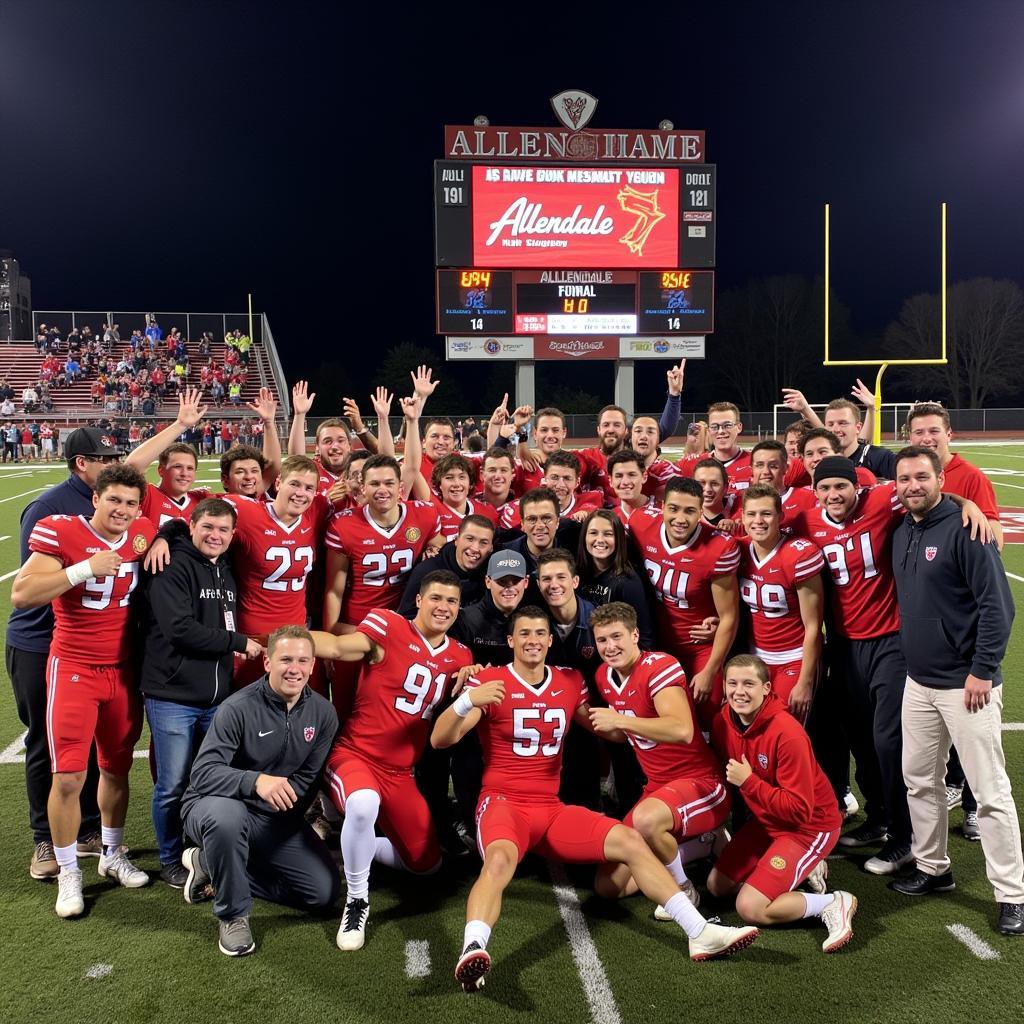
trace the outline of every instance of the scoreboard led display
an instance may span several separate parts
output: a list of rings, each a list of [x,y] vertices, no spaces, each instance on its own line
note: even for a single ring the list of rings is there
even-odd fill
[[[592,334],[596,335],[675,334],[684,335],[705,334],[713,332],[713,271],[703,270],[515,270],[473,268],[437,270],[438,332],[442,334],[473,335]]]

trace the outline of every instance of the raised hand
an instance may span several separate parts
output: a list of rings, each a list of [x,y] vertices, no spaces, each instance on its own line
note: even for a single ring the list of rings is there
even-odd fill
[[[498,426],[504,425],[508,421],[509,415],[507,406],[509,395],[505,393],[502,401],[495,409],[491,415],[490,422]]]
[[[305,415],[309,412],[315,399],[317,393],[308,393],[308,383],[304,380],[300,380],[293,385],[292,392],[292,406],[295,413]]]
[[[179,396],[179,409],[177,417],[178,423],[186,428],[191,428],[201,421],[207,410],[207,406],[200,404],[202,391],[197,388],[186,388]]]
[[[420,412],[421,404],[417,397],[411,396],[399,398],[399,401],[403,415],[408,420],[413,421],[418,420]]]
[[[862,380],[858,378],[851,390],[851,394],[864,406],[870,408],[874,408],[875,398],[874,392],[870,388],[866,386]]]
[[[671,367],[666,373],[668,390],[670,395],[677,396],[681,394],[683,388],[686,359],[681,359],[680,365]]]
[[[390,415],[394,395],[388,391],[386,387],[382,386],[378,386],[375,391],[370,397],[372,406],[379,420]]]
[[[343,415],[347,418],[356,432],[361,434],[364,430],[364,424],[362,420],[360,411],[355,400],[349,397],[342,397]]]
[[[513,422],[517,429],[528,423],[533,413],[533,407],[528,405],[523,405],[518,407],[513,411],[512,416]]]
[[[783,402],[788,408],[797,413],[801,414],[808,409],[808,404],[804,395],[800,390],[793,388],[782,388]]]
[[[409,373],[412,379],[415,395],[420,399],[424,400],[432,394],[440,382],[439,380],[432,380],[432,369],[425,365],[419,365],[415,372]]]
[[[247,407],[252,410],[265,422],[269,423],[275,420],[278,403],[271,389],[264,387],[260,389],[257,400],[254,402],[247,403]]]

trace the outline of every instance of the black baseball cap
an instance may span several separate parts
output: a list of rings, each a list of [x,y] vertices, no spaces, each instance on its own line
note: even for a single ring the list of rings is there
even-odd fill
[[[93,456],[97,457],[110,456],[124,456],[124,450],[117,445],[116,437],[111,433],[95,427],[81,427],[75,429],[69,434],[64,443],[64,456],[69,459],[78,456]]]

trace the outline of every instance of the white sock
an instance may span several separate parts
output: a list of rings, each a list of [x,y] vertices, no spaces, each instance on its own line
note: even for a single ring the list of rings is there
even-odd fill
[[[77,855],[77,842],[73,842],[70,846],[60,847],[54,846],[54,851],[56,860],[61,871],[79,871]]]
[[[390,868],[405,871],[409,870],[402,860],[391,841],[384,837],[375,837],[375,849],[373,860]]]
[[[688,881],[682,862],[681,852],[677,850],[675,858],[666,867],[669,873],[676,882],[681,886]]]
[[[686,933],[689,938],[696,938],[703,930],[707,923],[705,919],[693,905],[684,893],[680,892],[673,895],[664,905],[664,909],[670,916]]]
[[[806,904],[806,908],[802,918],[820,917],[822,913],[834,901],[834,894],[830,893],[822,894],[802,893]]]
[[[341,847],[347,886],[347,899],[367,899],[370,868],[375,852],[376,838],[374,834],[374,826],[379,812],[380,796],[375,790],[363,789],[350,794],[346,800],[345,815],[341,830]]]
[[[477,942],[482,948],[486,948],[486,946],[491,934],[491,927],[481,920],[471,920],[465,925],[463,951],[473,942]]]
[[[101,839],[104,850],[104,855],[109,857],[114,855],[123,842],[124,831],[124,827],[117,828],[101,825]]]

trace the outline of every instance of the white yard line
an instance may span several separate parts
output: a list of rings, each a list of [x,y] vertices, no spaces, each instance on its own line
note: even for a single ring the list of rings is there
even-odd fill
[[[4,536],[0,536],[0,542],[5,541],[11,539],[11,535],[2,535]]]
[[[1000,960],[1000,954],[968,927],[959,923],[946,925],[947,930],[960,942],[965,946],[978,958],[982,960]]]
[[[3,575],[0,575],[0,582],[6,581],[16,575],[19,569],[15,569]]]
[[[107,977],[113,972],[113,964],[98,963],[91,966],[85,973],[84,977],[88,979],[102,979]]]
[[[39,487],[22,493],[8,497],[0,499],[0,503],[16,500],[48,489],[45,487]]]
[[[1014,489],[1024,490],[1024,486],[1007,483],[995,476],[994,478],[990,478],[990,482],[997,487],[1004,487]]]
[[[1007,577],[1019,582],[1024,582],[1024,577],[1010,572],[1004,569],[1004,572]]]
[[[407,977],[411,979],[425,978],[431,974],[431,963],[429,947],[429,940],[408,940],[405,944],[405,972]]]
[[[24,762],[24,741],[27,734],[27,729],[0,753],[0,763],[13,763]]]
[[[550,868],[556,900],[569,940],[572,954],[590,1010],[591,1024],[621,1024],[622,1019],[602,964],[584,919],[577,894],[569,884],[563,869],[560,865],[552,864]]]

